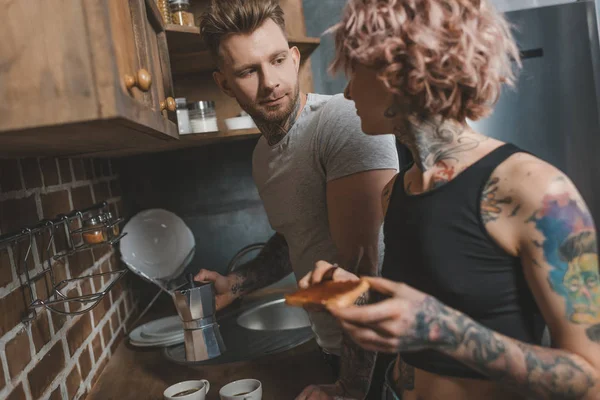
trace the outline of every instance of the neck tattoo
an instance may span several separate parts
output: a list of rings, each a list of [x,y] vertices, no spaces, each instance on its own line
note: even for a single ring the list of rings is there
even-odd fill
[[[395,128],[394,132],[400,141],[409,148],[413,155],[415,162],[421,171],[425,172],[435,167],[448,168],[448,163],[452,161],[458,162],[460,153],[464,153],[477,148],[483,139],[469,134],[463,125],[455,121],[443,120],[439,117],[417,121],[408,122],[404,128]]]
[[[258,128],[265,137],[269,146],[277,145],[287,134],[297,120],[302,101],[301,100],[301,95],[298,94],[291,112],[287,117],[280,121],[267,121],[259,119],[255,119],[255,122]]]

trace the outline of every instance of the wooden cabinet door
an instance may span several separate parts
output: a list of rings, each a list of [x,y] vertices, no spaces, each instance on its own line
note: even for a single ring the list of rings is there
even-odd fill
[[[149,93],[151,98],[150,106],[156,111],[160,111],[160,104],[168,97],[173,97],[173,87],[169,56],[164,27],[158,8],[154,0],[130,0],[130,4],[133,18],[138,45],[138,50],[139,58],[147,64],[153,79],[153,84]],[[163,114],[166,118],[168,115],[166,109]]]
[[[121,89],[124,95],[131,96],[142,103],[147,106],[151,106],[152,102],[151,97],[148,92],[141,89],[137,86],[129,88],[126,85],[126,77],[137,78],[137,74],[143,69],[147,70],[150,74],[152,80],[152,74],[146,60],[140,57],[140,53],[139,48],[144,45],[139,40],[140,32],[134,32],[135,25],[129,0],[109,0],[109,14],[113,46],[118,70],[118,85]],[[154,81],[150,87],[152,88]]]
[[[0,13],[2,20],[0,27],[0,132],[27,129],[97,119],[98,111],[93,72],[87,40],[86,21],[82,1],[67,2],[60,0],[45,0],[38,2],[14,1],[0,2]],[[15,136],[22,135],[18,131]]]

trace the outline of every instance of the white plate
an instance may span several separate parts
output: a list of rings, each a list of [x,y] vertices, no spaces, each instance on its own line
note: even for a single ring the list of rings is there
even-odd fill
[[[163,345],[174,341],[183,342],[183,324],[179,316],[177,315],[156,320],[137,327],[128,335],[132,344],[140,346],[146,346]]]
[[[183,334],[183,323],[178,315],[152,321],[140,326],[141,330],[140,335],[143,339],[152,340],[163,339],[171,337],[177,334]]]
[[[168,341],[163,341],[154,343],[140,342],[134,341],[130,339],[131,346],[132,345],[138,347],[164,347],[177,345],[183,343],[184,343],[184,337],[182,334],[181,337],[176,337]]]
[[[120,241],[120,249],[123,260],[132,271],[152,281],[169,278],[175,278],[177,273],[181,271],[188,256],[195,247],[195,240],[192,233],[183,220],[173,213],[162,209],[148,209],[137,214],[125,225],[123,232],[129,233]]]

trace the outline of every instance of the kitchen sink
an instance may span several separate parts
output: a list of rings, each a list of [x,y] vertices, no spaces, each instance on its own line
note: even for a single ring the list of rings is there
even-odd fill
[[[287,306],[284,299],[278,299],[254,307],[244,312],[237,319],[237,324],[247,329],[254,330],[268,331],[273,330],[288,330],[309,327],[311,324],[307,313],[302,308]]]

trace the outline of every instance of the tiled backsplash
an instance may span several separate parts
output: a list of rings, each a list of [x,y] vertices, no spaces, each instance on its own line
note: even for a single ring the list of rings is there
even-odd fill
[[[124,279],[92,311],[79,316],[64,316],[41,309],[36,319],[26,326],[20,322],[26,311],[24,295],[17,273],[23,252],[20,245],[0,250],[0,399],[82,399],[98,377],[124,335],[124,326],[132,321],[136,306]],[[120,182],[111,165],[111,160],[31,158],[0,160],[0,234],[13,232],[44,218],[52,219],[58,214],[87,207],[102,200],[108,200],[112,213],[118,216],[122,213]],[[82,276],[121,268],[119,258],[108,245],[82,251],[53,264],[57,280]],[[32,276],[41,271],[41,262],[48,260],[43,251],[42,239],[37,241],[32,260],[28,265]],[[86,282],[76,291],[87,293],[100,290],[107,284],[110,278],[97,278]],[[34,285],[37,296],[45,297],[44,281],[40,280]],[[55,246],[59,251],[66,243],[57,236]]]

